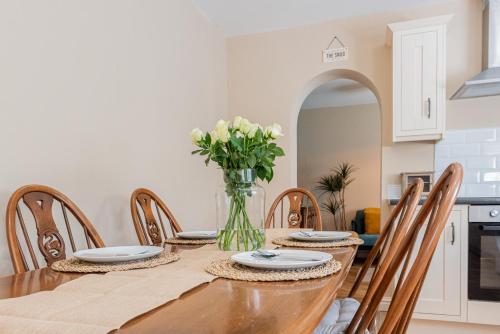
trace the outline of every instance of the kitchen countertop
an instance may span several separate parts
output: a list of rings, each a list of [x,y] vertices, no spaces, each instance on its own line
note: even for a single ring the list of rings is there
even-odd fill
[[[456,200],[455,204],[458,205],[500,205],[500,197],[460,197]],[[399,200],[397,199],[390,199],[389,201],[390,205],[395,205],[397,204]],[[422,198],[419,202],[419,205],[423,204],[424,201],[425,203],[426,198]]]

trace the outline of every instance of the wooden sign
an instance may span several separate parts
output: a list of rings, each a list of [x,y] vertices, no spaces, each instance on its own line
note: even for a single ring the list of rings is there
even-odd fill
[[[323,62],[325,63],[329,63],[348,60],[348,49],[347,47],[344,47],[340,48],[323,50]]]

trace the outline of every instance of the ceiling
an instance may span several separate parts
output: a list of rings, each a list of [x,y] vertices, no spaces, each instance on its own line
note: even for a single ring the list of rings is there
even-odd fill
[[[308,109],[313,109],[331,107],[336,107],[356,105],[377,103],[377,99],[371,90],[359,83],[359,82],[347,79],[338,79],[326,83],[317,88],[307,97],[302,106],[301,110]]]
[[[448,0],[349,0],[271,0],[192,0],[212,21],[222,29],[227,36],[231,36],[276,30],[317,23],[342,18],[369,15],[375,13],[418,7]]]

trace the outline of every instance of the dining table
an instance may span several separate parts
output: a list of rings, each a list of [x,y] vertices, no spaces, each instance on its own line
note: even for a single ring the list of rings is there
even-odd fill
[[[357,245],[344,247],[315,249],[331,253],[334,259],[341,262],[342,266],[340,271],[327,277],[295,281],[263,282],[250,282],[218,278],[209,283],[202,284],[184,293],[180,297],[129,321],[113,333],[151,333],[174,333],[178,334],[189,333],[292,333],[311,333],[319,323],[345,280],[355,257]],[[43,268],[0,278],[0,299],[24,296],[42,291],[52,290],[58,286],[80,277],[85,274],[56,272],[48,268]],[[200,246],[165,244],[165,250],[175,252],[187,252]]]

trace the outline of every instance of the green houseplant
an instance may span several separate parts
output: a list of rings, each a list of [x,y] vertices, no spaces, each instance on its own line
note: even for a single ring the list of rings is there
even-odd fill
[[[332,169],[332,174],[321,177],[318,183],[317,189],[321,191],[321,196],[327,195],[326,202],[321,203],[322,208],[326,211],[332,214],[334,222],[335,229],[340,230],[347,230],[348,226],[346,218],[345,205],[345,193],[348,186],[355,180],[352,176],[356,169],[355,166],[347,162],[342,162]]]
[[[282,135],[281,126],[274,124],[265,128],[244,118],[238,116],[231,122],[220,119],[213,130],[206,133],[196,127],[191,132],[192,143],[199,148],[191,153],[204,156],[206,166],[211,161],[215,163],[222,169],[225,186],[223,190],[216,195],[218,224],[217,243],[220,249],[225,250],[242,249],[247,250],[260,248],[264,243],[264,233],[263,229],[265,196],[263,189],[256,183],[257,179],[269,182],[274,178],[274,162],[277,157],[284,156],[284,150],[274,142]]]

